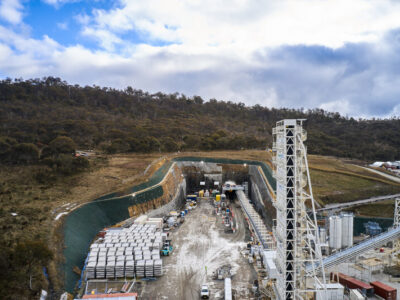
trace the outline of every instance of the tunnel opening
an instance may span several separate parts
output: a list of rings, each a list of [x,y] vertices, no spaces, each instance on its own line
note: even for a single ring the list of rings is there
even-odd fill
[[[243,166],[222,164],[208,163],[199,163],[195,164],[191,164],[182,166],[182,171],[185,177],[187,186],[187,192],[188,194],[196,192],[202,189],[212,190],[215,189],[221,190],[222,184],[229,180],[236,182],[237,184],[241,184],[244,182],[250,182],[250,176],[248,167]]]

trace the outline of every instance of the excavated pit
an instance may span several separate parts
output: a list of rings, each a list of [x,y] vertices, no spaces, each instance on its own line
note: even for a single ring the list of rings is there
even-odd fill
[[[139,187],[131,188],[131,194],[125,194],[119,198],[117,193],[102,197],[78,208],[68,215],[64,224],[65,264],[62,268],[64,272],[66,290],[72,292],[79,276],[71,270],[75,268],[82,269],[87,253],[88,247],[99,230],[140,214],[161,214],[181,206],[187,193],[192,193],[201,189],[213,189],[215,182],[219,181],[219,189],[225,181],[231,180],[239,184],[248,181],[248,193],[252,203],[263,219],[267,228],[271,228],[272,222],[276,214],[272,205],[271,188],[275,183],[268,178],[269,183],[265,183],[265,176],[271,176],[271,172],[265,164],[254,161],[232,161],[228,159],[209,159],[213,162],[206,162],[198,158],[191,159],[183,158],[187,160],[175,160],[160,168],[149,182],[143,184],[147,190],[143,193],[137,192]],[[234,198],[236,194],[227,192],[228,198]],[[151,186],[152,180],[159,183]],[[205,182],[204,186],[199,185],[201,181]]]

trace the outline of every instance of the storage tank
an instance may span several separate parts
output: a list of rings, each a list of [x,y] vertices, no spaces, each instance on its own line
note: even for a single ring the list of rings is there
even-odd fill
[[[354,217],[353,213],[345,212],[341,214],[342,222],[342,242],[341,240],[342,247],[351,247],[353,244],[353,221]]]
[[[342,219],[338,216],[331,216],[329,219],[329,226],[330,230],[329,235],[329,246],[334,249],[340,249],[342,245]]]
[[[327,237],[326,230],[325,228],[321,228],[320,226],[319,230],[320,238],[320,243],[326,243]]]

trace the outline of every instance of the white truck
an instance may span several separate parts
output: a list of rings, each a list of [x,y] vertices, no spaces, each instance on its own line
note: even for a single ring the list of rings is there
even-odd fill
[[[206,285],[202,285],[201,287],[201,291],[200,293],[201,299],[209,299],[209,295],[210,295],[208,286]]]

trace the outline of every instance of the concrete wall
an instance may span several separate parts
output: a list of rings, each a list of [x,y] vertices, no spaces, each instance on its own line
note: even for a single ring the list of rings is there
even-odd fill
[[[162,217],[167,214],[171,211],[179,209],[185,203],[186,197],[186,181],[185,178],[177,188],[177,190],[173,199],[168,203],[147,213],[148,216],[152,218],[155,217]]]
[[[249,186],[250,193],[250,197],[255,206],[256,211],[263,217],[264,222],[268,229],[272,230],[273,221],[276,217],[276,211],[273,205],[272,197],[268,188],[259,171],[258,166],[249,166],[250,183]]]

